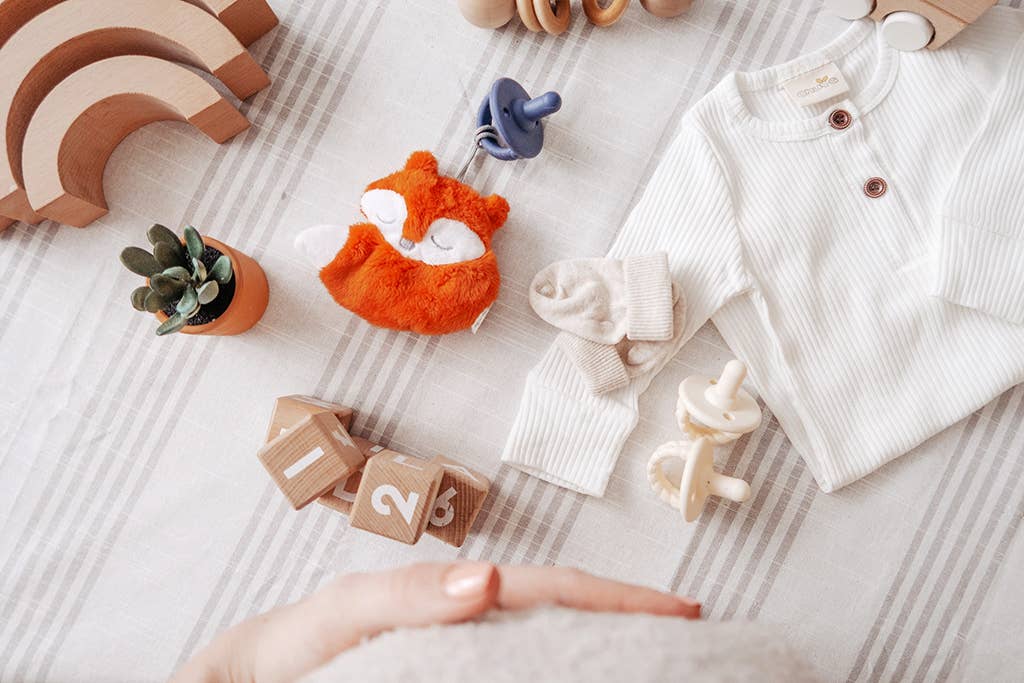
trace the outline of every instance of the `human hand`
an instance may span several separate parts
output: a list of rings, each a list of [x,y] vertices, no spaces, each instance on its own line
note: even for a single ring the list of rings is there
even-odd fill
[[[519,610],[542,605],[557,605],[586,611],[637,612],[694,619],[700,617],[700,605],[691,599],[601,578],[574,569],[558,567],[500,566],[477,562],[416,564],[392,571],[342,576],[300,601],[244,621],[219,635],[172,677],[171,683],[283,683],[293,681],[328,662],[341,652],[358,644],[361,640],[395,628],[453,623],[467,620],[493,609]]]

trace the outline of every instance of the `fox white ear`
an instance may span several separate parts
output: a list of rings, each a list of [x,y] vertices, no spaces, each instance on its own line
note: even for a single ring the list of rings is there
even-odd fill
[[[349,233],[349,226],[331,225],[324,225],[313,226],[301,232],[297,235],[294,243],[297,250],[304,255],[309,262],[319,270],[323,268],[333,261],[338,252],[343,248],[348,239]]]

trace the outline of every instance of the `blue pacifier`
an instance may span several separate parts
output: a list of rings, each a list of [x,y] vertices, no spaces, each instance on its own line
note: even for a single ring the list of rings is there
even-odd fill
[[[522,158],[534,158],[541,152],[544,139],[542,120],[561,109],[562,99],[557,92],[548,92],[533,99],[518,82],[509,78],[501,78],[494,83],[489,94],[481,104],[477,117],[478,130],[489,128],[495,129],[500,139],[490,136],[481,137],[478,142],[487,153],[500,160],[509,161]]]
[[[501,78],[494,83],[488,95],[479,106],[473,147],[469,156],[455,177],[461,181],[480,148],[494,158],[504,161],[533,158],[541,152],[544,140],[543,119],[558,111],[562,105],[562,99],[557,92],[548,92],[536,98],[531,98],[523,87],[513,79]]]

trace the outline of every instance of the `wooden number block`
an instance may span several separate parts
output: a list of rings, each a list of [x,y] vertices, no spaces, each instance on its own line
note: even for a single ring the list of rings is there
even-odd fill
[[[326,412],[333,413],[338,419],[346,430],[350,429],[353,413],[352,409],[343,405],[324,401],[313,397],[298,395],[291,395],[278,398],[275,407],[267,433],[266,441],[269,442],[308,416]]]
[[[306,417],[297,424],[263,446],[258,453],[259,458],[278,486],[296,509],[300,509],[332,488],[339,482],[359,470],[365,462],[365,457],[336,416],[332,412],[324,411]]]
[[[431,461],[441,466],[444,471],[438,495],[434,503],[430,517],[427,533],[455,547],[460,547],[464,542],[481,508],[489,490],[490,482],[481,474],[443,456],[437,456]]]
[[[319,503],[347,515],[350,514],[362,477],[362,468],[339,483],[331,490],[318,498]],[[386,448],[359,437],[352,437],[364,456],[368,459],[380,452]]]
[[[350,521],[351,526],[409,544],[415,544],[422,535],[427,525],[444,471],[442,467],[436,463],[404,455],[385,449],[367,462],[351,512]]]

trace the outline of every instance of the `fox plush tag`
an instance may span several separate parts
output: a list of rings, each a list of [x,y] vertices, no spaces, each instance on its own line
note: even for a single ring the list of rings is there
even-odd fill
[[[505,223],[510,208],[505,199],[497,195],[481,196],[473,188],[453,178],[439,175],[437,160],[430,152],[413,152],[402,170],[369,184],[359,204],[365,221],[347,227],[338,225],[319,225],[301,232],[296,239],[296,246],[320,271],[320,278],[337,303],[377,326],[434,335],[470,328],[496,298],[501,283],[497,260],[491,248],[492,235]]]

